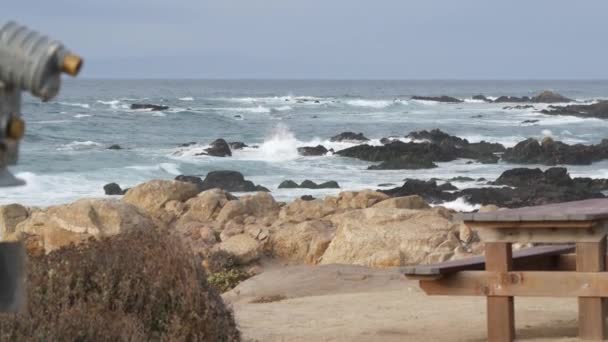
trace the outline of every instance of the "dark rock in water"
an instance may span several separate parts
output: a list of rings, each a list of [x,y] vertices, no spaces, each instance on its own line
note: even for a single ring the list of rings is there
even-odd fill
[[[520,110],[525,109],[534,109],[536,108],[532,105],[517,105],[515,106],[506,106],[501,109],[505,110],[509,110],[516,109]]]
[[[478,178],[476,181],[478,182],[487,181],[487,179],[482,177]]]
[[[326,154],[329,152],[325,147],[321,145],[318,145],[314,147],[305,146],[307,147],[301,147],[297,148],[298,153],[303,156],[321,156]]]
[[[110,145],[107,149],[112,150],[121,150],[122,148],[121,146],[117,144],[112,144],[114,145]]]
[[[284,188],[298,188],[299,186],[297,183],[291,180],[286,180],[282,182],[281,182],[278,187],[279,189]]]
[[[382,183],[377,185],[380,187],[384,187],[393,186],[396,184],[392,183]]]
[[[477,95],[476,95],[471,98],[475,100],[480,100],[486,102],[493,102],[485,96],[481,94]]]
[[[546,137],[540,144],[536,139],[530,138],[517,144],[512,148],[507,149],[503,155],[503,160],[509,162],[527,164],[535,164],[554,165],[558,164],[579,165],[588,165],[593,162],[608,158],[608,140],[603,140],[599,145],[584,145],[580,144],[572,145],[568,145],[562,142]]]
[[[316,200],[314,199],[316,198],[311,195],[304,195],[300,197],[301,200],[305,201],[309,201]]]
[[[235,118],[240,119],[244,118],[241,116],[243,115],[238,114],[232,116]]]
[[[116,183],[110,183],[105,185],[104,184],[103,190],[104,188],[104,193],[107,195],[122,195],[127,191],[123,191],[120,186]]]
[[[291,180],[287,180],[282,182],[279,186],[279,188],[295,188],[318,189],[325,189],[340,188],[339,184],[334,181],[329,181],[322,183],[318,184],[310,180],[305,180],[299,185],[295,182]]]
[[[340,156],[357,158],[363,160],[383,163],[369,168],[374,169],[432,168],[436,166],[432,162],[443,161],[450,161],[460,158],[466,158],[475,159],[484,163],[496,163],[499,158],[493,154],[506,150],[501,144],[484,142],[470,143],[465,139],[453,136],[436,129],[431,131],[424,131],[412,132],[406,137],[416,140],[422,140],[427,141],[422,143],[410,142],[406,143],[398,140],[394,140],[389,142],[385,141],[385,145],[381,146],[359,145],[336,152]]]
[[[221,157],[232,156],[232,154],[230,148],[228,144],[225,140],[220,138],[216,140],[211,143],[209,148],[205,149],[207,155],[218,157]]]
[[[462,176],[457,176],[452,178],[448,180],[450,181],[454,181],[463,182],[474,181],[474,179],[470,177]]]
[[[499,103],[516,103],[527,102],[531,102],[531,98],[527,96],[520,97],[510,96],[501,96],[492,102]]]
[[[444,95],[440,96],[412,96],[412,99],[415,100],[431,101],[449,103],[459,103],[463,102],[463,100],[456,98]]]
[[[523,123],[521,124],[525,124],[536,123],[540,121],[538,120],[525,120],[521,122]]]
[[[179,175],[175,177],[175,180],[179,181],[192,183],[196,185],[197,185],[198,189],[202,191],[203,185],[203,181],[201,177],[189,175]]]
[[[202,191],[214,188],[219,188],[231,192],[247,192],[260,191],[269,192],[269,190],[262,186],[256,185],[252,182],[244,179],[244,177],[240,172],[234,171],[225,170],[221,171],[212,171],[207,174],[201,185],[201,191]]]
[[[475,115],[471,116],[471,118],[481,118],[484,116],[482,115]]]
[[[335,189],[340,188],[339,184],[335,181],[327,181],[317,185],[317,189]]]
[[[384,137],[380,139],[380,143],[384,145],[388,144],[394,141],[399,141],[399,137],[395,137],[391,136],[392,137]]]
[[[147,104],[143,104],[133,103],[135,104],[131,104],[130,109],[135,110],[143,109],[147,109],[153,111],[160,111],[169,109],[169,107],[167,106],[161,105]]]
[[[304,180],[300,185],[299,187],[302,188],[315,189],[319,186],[316,183],[309,180]]]
[[[330,141],[335,142],[340,142],[344,141],[349,142],[360,142],[369,141],[369,139],[362,134],[364,133],[344,132],[330,138]]]
[[[424,198],[428,203],[439,203],[445,201],[450,201],[457,198],[453,194],[445,192],[437,185],[436,181],[426,181],[414,179],[407,179],[401,187],[385,190],[377,190],[393,197],[397,197],[414,195],[418,195]]]
[[[493,101],[496,103],[510,102],[515,103],[523,103],[527,102],[532,103],[551,103],[568,102],[572,102],[573,100],[565,97],[557,93],[550,91],[544,91],[533,97],[523,96],[524,97],[505,96],[501,96]]]
[[[229,142],[228,144],[230,149],[234,150],[238,150],[242,149],[246,147],[248,147],[248,145],[242,142]]]
[[[183,143],[178,145],[178,147],[186,147],[191,146],[196,144],[196,142],[186,142],[188,143]]]
[[[439,189],[443,191],[449,191],[458,190],[458,188],[450,183],[451,182],[446,182],[446,183],[439,185],[438,188]]]
[[[419,158],[414,155],[405,155],[398,158],[388,160],[376,165],[369,166],[367,170],[387,170],[408,169],[412,170],[417,169],[425,169],[436,168],[437,166],[432,160],[425,158]]]
[[[504,185],[509,187],[497,188],[471,188],[450,192],[446,190],[457,190],[445,184],[439,187],[435,181],[407,180],[403,186],[381,191],[391,196],[405,196],[417,194],[423,197],[429,203],[439,203],[463,197],[470,203],[487,205],[492,204],[502,207],[514,208],[519,207],[605,197],[601,192],[608,189],[608,179],[571,178],[566,169],[557,167],[548,169],[544,172],[539,169],[518,168],[505,171],[492,185]]]
[[[544,91],[542,92],[536,96],[532,97],[532,102],[541,103],[552,103],[569,102],[573,102],[573,100],[565,97],[560,94],[550,91]]]
[[[540,111],[541,113],[551,115],[568,115],[587,118],[595,118],[608,119],[608,101],[601,101],[593,104],[581,105],[553,106],[554,105],[549,106],[549,109],[545,109]]]

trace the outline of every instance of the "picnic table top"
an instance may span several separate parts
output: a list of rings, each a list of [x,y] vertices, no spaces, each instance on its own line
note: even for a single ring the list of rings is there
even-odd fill
[[[608,219],[608,198],[594,199],[560,203],[545,205],[502,210],[491,212],[461,214],[461,218],[466,222],[484,222],[543,221],[592,221]]]

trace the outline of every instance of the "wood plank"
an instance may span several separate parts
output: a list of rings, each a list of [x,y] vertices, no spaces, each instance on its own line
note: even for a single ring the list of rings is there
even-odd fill
[[[595,220],[608,219],[608,199],[591,199],[580,201],[566,202],[546,205],[503,210],[491,212],[481,213],[462,214],[461,216],[464,221],[590,221]]]
[[[557,266],[557,259],[549,257],[574,252],[574,244],[567,245],[547,245],[521,249],[513,252],[512,255],[513,267],[518,270],[525,269],[536,269],[533,267],[542,267],[537,269],[542,269],[550,265]],[[467,258],[432,264],[423,265],[407,266],[402,268],[403,273],[409,277],[420,276],[422,280],[425,277],[436,277],[444,274],[448,274],[464,270],[481,270],[485,269],[485,256],[481,255]]]
[[[608,272],[581,272],[559,271],[519,271],[503,272],[481,271],[462,271],[457,273],[445,276],[439,280],[429,281],[420,281],[420,287],[429,295],[472,296],[511,296],[534,297],[608,297]]]
[[[581,297],[578,299],[579,307],[579,337],[584,340],[602,340],[606,337],[605,330],[605,313],[602,296],[595,297]],[[606,240],[604,237],[600,242],[579,242],[576,244],[577,254],[577,272],[599,272],[605,270]]]
[[[511,229],[515,228],[536,229],[543,229],[547,228],[552,229],[572,229],[577,228],[582,229],[586,229],[594,227],[598,224],[597,221],[519,221],[515,222],[509,221],[499,221],[465,221],[465,224],[474,229]]]
[[[559,229],[547,228],[536,228],[532,229],[518,228],[482,229],[477,230],[479,238],[485,242],[495,242],[546,243],[570,243],[575,241],[580,242],[596,242],[601,240],[608,233],[608,227],[604,224],[589,228],[584,229],[578,228],[563,228]]]
[[[505,297],[487,296],[487,319],[488,341],[513,341],[515,337],[514,312],[514,301],[513,297]],[[486,270],[497,272],[507,272],[511,270],[512,266],[512,248],[510,243],[496,243],[492,242],[485,245],[486,266]]]

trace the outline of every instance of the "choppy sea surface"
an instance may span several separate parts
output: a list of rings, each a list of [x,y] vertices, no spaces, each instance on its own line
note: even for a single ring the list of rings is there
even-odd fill
[[[404,136],[411,131],[437,128],[473,142],[484,140],[511,146],[528,137],[540,138],[547,136],[569,143],[593,144],[608,136],[608,121],[567,116],[546,116],[531,109],[504,110],[505,103],[492,104],[471,100],[472,95],[483,94],[489,97],[534,95],[543,90],[552,90],[579,101],[589,101],[608,98],[608,81],[342,81],[234,80],[94,80],[65,80],[60,97],[46,103],[25,95],[22,109],[27,125],[27,133],[21,147],[19,164],[10,170],[28,183],[24,187],[0,188],[0,203],[20,203],[28,205],[48,205],[68,202],[83,197],[102,197],[104,183],[115,182],[126,188],[154,178],[171,179],[180,174],[203,175],[212,170],[236,170],[242,172],[246,178],[269,188],[277,199],[288,200],[307,194],[322,196],[350,189],[377,188],[383,183],[402,184],[405,178],[449,178],[457,176],[494,179],[503,171],[518,165],[501,163],[493,165],[467,164],[467,159],[439,164],[439,168],[428,170],[366,170],[371,163],[337,156],[300,157],[296,147],[321,145],[338,150],[353,144],[329,142],[330,137],[344,131],[362,132],[376,145],[383,136]],[[217,137],[259,146],[234,152],[232,157],[224,158],[194,155]],[[318,182],[335,180],[342,186],[341,190],[277,189],[279,183],[287,179],[299,182],[308,179]],[[608,179],[608,161],[586,166],[568,166],[572,175]],[[445,95],[463,98],[464,103],[450,104],[411,100],[412,95]],[[131,103],[149,103],[170,106],[166,111],[130,110]],[[458,187],[481,186],[474,182],[453,182]],[[107,150],[111,144],[119,144],[123,150]],[[177,146],[188,142],[198,142],[189,148]],[[540,120],[531,124],[523,124],[524,120]],[[452,205],[466,208],[466,202]],[[537,111],[547,106],[535,104]]]

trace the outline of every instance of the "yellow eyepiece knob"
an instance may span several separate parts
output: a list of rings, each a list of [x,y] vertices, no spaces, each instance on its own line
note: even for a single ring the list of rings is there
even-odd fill
[[[24,135],[25,131],[25,123],[21,118],[17,117],[12,117],[14,118],[11,118],[8,124],[7,131],[7,137],[11,139],[18,140],[22,139]]]
[[[63,59],[61,66],[62,71],[72,76],[76,76],[79,72],[81,68],[83,61],[81,57],[77,55],[73,54],[67,54]]]

